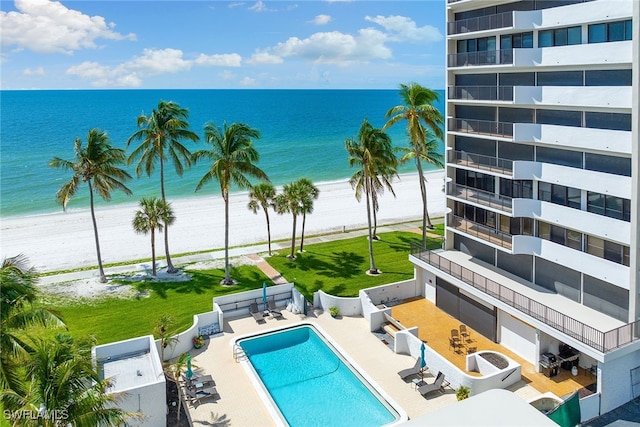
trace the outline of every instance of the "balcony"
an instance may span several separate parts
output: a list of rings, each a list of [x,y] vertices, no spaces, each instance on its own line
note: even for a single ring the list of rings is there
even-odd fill
[[[512,139],[513,135],[513,131],[514,123],[469,119],[453,118],[449,118],[447,123],[448,127],[448,131],[453,132],[471,133],[475,134],[486,135],[494,137],[502,137]]]
[[[448,226],[450,228],[480,239],[483,241],[502,247],[510,251],[512,248],[512,235],[495,229],[466,219],[452,214],[451,220]]]
[[[452,197],[477,204],[481,206],[491,208],[505,212],[512,212],[512,198],[510,197],[500,195],[495,193],[457,184],[453,184],[448,195]]]
[[[488,156],[460,151],[449,151],[449,156],[448,163],[491,172],[495,172],[507,175],[511,175],[513,170],[513,161],[492,156]]]
[[[505,12],[499,14],[477,17],[450,22],[447,23],[447,34],[450,35],[461,34],[480,31],[491,30],[501,28],[513,27],[513,12]]]
[[[411,256],[466,284],[490,297],[489,302],[501,303],[512,308],[534,320],[548,326],[553,329],[574,339],[599,352],[606,353],[638,340],[640,331],[640,322],[626,324],[602,331],[566,314],[540,302],[536,297],[536,293],[529,287],[529,296],[503,285],[492,279],[443,256],[437,251],[426,251],[418,245],[412,243]],[[594,310],[587,312],[581,310],[584,318],[603,318],[602,314]],[[505,283],[512,281],[505,278]],[[547,299],[554,296],[548,294]],[[525,285],[519,285],[525,290]]]
[[[506,49],[502,50],[497,50],[483,51],[449,54],[447,57],[447,61],[448,67],[482,66],[489,65],[509,65],[513,63],[513,49]]]
[[[449,86],[447,91],[448,99],[456,100],[479,101],[513,101],[513,86]]]

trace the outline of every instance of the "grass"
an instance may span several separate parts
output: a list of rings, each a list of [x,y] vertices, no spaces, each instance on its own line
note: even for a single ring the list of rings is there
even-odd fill
[[[140,282],[135,285],[140,292],[147,292],[149,296],[136,299],[126,299],[110,298],[88,303],[78,303],[50,306],[61,314],[71,333],[75,336],[93,335],[100,344],[151,334],[161,314],[168,314],[174,318],[176,331],[182,331],[193,325],[193,314],[211,311],[213,297],[260,288],[267,278],[256,266],[241,266],[232,269],[231,276],[238,281],[237,285],[230,287],[221,287],[220,282],[224,277],[224,270],[186,270],[192,277],[192,281],[154,283],[150,282]]]
[[[352,297],[357,296],[360,289],[406,280],[413,278],[413,265],[408,259],[411,242],[420,243],[421,235],[409,232],[380,233],[380,240],[373,242],[375,266],[384,273],[377,276],[369,276],[365,274],[369,267],[368,241],[366,236],[306,246],[305,253],[298,253],[295,262],[286,257],[291,250],[282,250],[276,255],[269,258],[268,262],[288,280],[295,283],[296,287],[309,299],[319,289],[336,296]],[[433,248],[441,247],[441,240],[428,237],[428,247]]]
[[[192,281],[170,282],[138,282],[133,284],[139,292],[150,296],[130,299],[110,298],[76,302],[52,301],[47,303],[49,308],[53,309],[62,316],[70,331],[76,337],[93,335],[100,344],[151,334],[161,314],[167,314],[175,318],[175,331],[183,331],[192,325],[194,314],[211,311],[213,297],[261,288],[264,281],[269,279],[256,267],[244,265],[232,269],[231,276],[239,282],[233,287],[221,287],[220,282],[224,276],[224,269],[194,270],[185,269],[192,277]],[[291,261],[285,257],[290,252],[284,250],[268,259],[269,263],[288,280],[294,282],[296,287],[310,300],[314,292],[320,289],[337,296],[357,296],[360,289],[409,279],[413,278],[413,265],[408,260],[411,242],[420,242],[421,235],[409,232],[380,233],[380,240],[373,243],[376,267],[384,273],[377,276],[369,276],[364,273],[369,267],[368,245],[366,236],[316,244],[306,246],[306,252],[299,254],[296,261]],[[427,237],[429,249],[441,247],[441,240]]]

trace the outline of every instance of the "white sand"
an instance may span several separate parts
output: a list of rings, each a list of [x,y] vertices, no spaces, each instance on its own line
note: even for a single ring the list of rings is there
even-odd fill
[[[23,253],[40,272],[52,271],[97,265],[96,251],[90,211],[86,210],[1,219],[0,256],[4,258]],[[222,198],[210,196],[176,200],[170,200],[177,218],[175,224],[169,229],[169,243],[171,254],[175,254],[224,248],[224,206]],[[131,224],[137,204],[96,208],[96,215],[103,263],[112,263],[151,257],[150,236],[135,234]],[[324,232],[363,227],[367,224],[365,201],[357,202],[347,180],[318,184],[320,195],[314,206],[314,212],[307,217],[305,236]],[[380,200],[378,224],[420,219],[422,206],[417,173],[402,175],[393,185],[397,199],[387,192]],[[230,247],[266,241],[266,222],[263,212],[253,213],[247,209],[248,193],[232,194],[230,201]],[[428,172],[428,202],[431,217],[442,216],[445,206],[443,188],[444,171]],[[290,238],[292,230],[292,215],[277,215],[270,211],[272,240]],[[164,256],[163,234],[156,236],[157,256]],[[300,236],[301,217],[298,222],[297,239]]]

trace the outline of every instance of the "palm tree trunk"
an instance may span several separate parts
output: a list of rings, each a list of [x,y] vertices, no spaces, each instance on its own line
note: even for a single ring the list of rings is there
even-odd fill
[[[365,174],[365,186],[366,202],[368,225],[368,230],[369,236],[368,243],[369,251],[370,265],[369,274],[375,274],[379,273],[375,265],[373,253],[373,243],[372,224],[371,215],[370,192],[370,188],[369,177]]]
[[[433,227],[429,218],[427,207],[427,202],[426,187],[422,168],[421,163],[419,159],[418,153],[416,153],[416,163],[418,171],[419,177],[419,181],[423,206],[422,231],[422,248],[426,248],[426,231],[427,227],[431,228]]]
[[[107,282],[102,263],[101,256],[98,233],[97,224],[94,209],[94,198],[91,181],[87,181],[89,186],[91,215],[93,224],[95,241],[96,247],[99,272],[100,279],[99,280],[102,284]]]
[[[304,237],[304,233],[306,220],[306,213],[303,213],[303,220],[302,224],[301,237],[300,252],[303,252]]]
[[[296,225],[296,221],[297,217],[296,214],[293,214],[293,229],[292,236],[291,249],[291,253],[289,257],[291,259],[295,259],[295,245]]]
[[[174,273],[178,270],[173,266],[170,255],[168,241],[168,230],[169,226],[166,222],[164,225],[164,241],[165,251],[167,266],[167,273]],[[164,182],[164,163],[161,155],[160,160],[160,172],[161,188],[161,192],[162,200],[166,203],[165,189]]]
[[[265,210],[266,222],[267,226],[268,242],[268,251],[270,257],[271,255],[271,241],[270,224],[268,212],[269,211]]]
[[[156,277],[157,271],[156,273],[156,268],[155,247],[155,228],[152,228],[151,233],[151,239],[152,259],[152,275]]]
[[[223,198],[225,202],[225,275],[224,284],[229,285],[233,284],[230,276],[229,263],[229,251],[228,253],[229,245],[229,196],[228,191],[223,191]]]
[[[372,212],[373,214],[373,239],[378,240],[377,231],[377,214],[376,214],[378,206],[377,202],[374,201],[373,206]],[[377,197],[373,195],[372,193],[372,197]]]

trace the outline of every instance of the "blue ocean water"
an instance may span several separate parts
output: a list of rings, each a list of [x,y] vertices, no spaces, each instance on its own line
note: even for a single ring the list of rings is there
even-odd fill
[[[349,167],[344,143],[347,138],[355,138],[364,117],[376,127],[384,126],[386,110],[401,103],[397,90],[76,90],[70,91],[0,91],[0,213],[2,217],[53,212],[62,210],[55,200],[55,193],[70,177],[70,173],[49,167],[48,162],[55,156],[72,160],[74,139],[79,136],[84,142],[90,128],[106,130],[113,146],[125,148],[127,139],[137,130],[136,119],[141,114],[149,114],[160,100],[174,101],[189,110],[189,127],[202,138],[204,123],[211,121],[220,126],[224,123],[243,122],[261,131],[261,137],[255,144],[261,156],[259,165],[277,186],[305,177],[317,183],[348,178],[354,173]],[[167,169],[165,182],[168,199],[172,199],[220,193],[216,182],[195,193],[195,186],[210,165],[199,164],[177,177],[171,164]],[[135,193],[129,197],[120,192],[114,192],[110,204],[135,203],[143,197],[160,195],[158,168],[151,177],[136,177],[133,165],[126,168],[133,177],[126,185]],[[387,131],[396,146],[405,146],[407,142],[404,124],[398,124]],[[69,204],[68,209],[88,209],[88,191],[83,187]],[[205,143],[186,143],[191,151],[206,148]],[[444,112],[444,92],[440,91],[439,109]],[[412,172],[415,166],[407,163],[400,172]],[[127,155],[136,146],[135,142],[127,149]],[[104,204],[98,197],[96,204]]]

